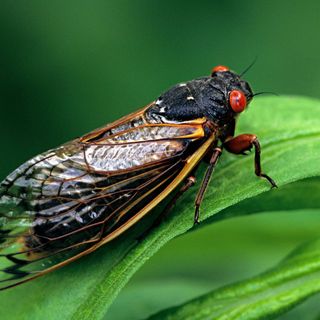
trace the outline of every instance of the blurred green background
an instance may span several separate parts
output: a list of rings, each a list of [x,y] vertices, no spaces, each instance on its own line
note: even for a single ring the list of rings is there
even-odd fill
[[[320,1],[315,1],[127,1],[12,1],[2,0],[0,12],[0,105],[1,111],[0,124],[1,146],[0,175],[1,179],[23,162],[33,156],[131,112],[151,101],[170,86],[178,82],[209,74],[211,67],[224,63],[240,73],[258,55],[258,60],[246,77],[256,91],[272,91],[280,94],[303,95],[320,97],[320,43],[318,33],[320,29]],[[163,249],[141,269],[122,292],[110,311],[113,319],[138,319],[165,307],[173,305],[214,288],[255,274],[273,265],[300,242],[319,235],[317,226],[320,220],[313,212],[301,212],[291,216],[275,213],[230,220],[203,228],[173,241]],[[299,314],[308,315],[312,319],[318,311],[315,298],[282,319],[299,318]],[[270,112],[276,112],[271,105]],[[154,294],[154,287],[160,294]]]

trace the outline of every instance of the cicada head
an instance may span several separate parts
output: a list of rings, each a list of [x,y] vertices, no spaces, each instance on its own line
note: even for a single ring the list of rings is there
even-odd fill
[[[243,80],[240,75],[235,73],[228,68],[224,66],[218,66],[212,69],[211,77],[215,83],[219,84],[222,92],[224,96],[220,102],[225,106],[226,112],[230,114],[230,116],[235,116],[244,111],[252,99],[253,93],[251,88],[247,81]],[[213,104],[213,108],[215,107]]]
[[[151,118],[165,122],[176,122],[189,121],[198,118],[205,117],[213,123],[220,127],[225,127],[234,122],[234,120],[239,114],[245,110],[252,99],[253,93],[249,84],[238,75],[225,66],[218,66],[212,69],[212,74],[208,77],[204,77],[176,85],[164,93],[157,99],[154,107],[150,109],[149,114]]]

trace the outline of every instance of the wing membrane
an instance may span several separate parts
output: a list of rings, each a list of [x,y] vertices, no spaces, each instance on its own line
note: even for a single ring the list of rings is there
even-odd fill
[[[114,238],[125,230],[150,210],[144,200],[156,198],[169,188],[173,188],[172,183],[187,167],[189,171],[208,149],[201,147],[205,134],[201,121],[185,124],[149,124],[145,121],[142,110],[124,119],[69,143],[29,160],[5,179],[0,186],[0,290],[27,281],[52,270],[94,250],[102,244]],[[192,152],[199,149],[199,159],[190,164],[186,161]]]

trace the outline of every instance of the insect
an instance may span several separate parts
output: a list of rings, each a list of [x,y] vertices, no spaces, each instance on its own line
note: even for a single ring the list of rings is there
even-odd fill
[[[248,83],[235,73],[225,66],[218,66],[212,69],[212,75],[176,85],[162,94],[159,98],[142,109],[81,137],[37,156],[22,165],[8,176],[0,185],[0,289],[9,288],[38,277],[92,252],[117,237],[137,222],[174,191],[175,195],[167,207],[168,208],[189,188],[195,183],[194,174],[201,160],[208,159],[209,164],[195,201],[194,223],[198,223],[200,205],[211,176],[223,149],[235,154],[244,154],[247,150],[255,149],[255,174],[268,180],[272,187],[276,186],[275,182],[262,171],[260,161],[260,145],[257,137],[252,134],[244,134],[234,137],[236,119],[247,107],[254,95]]]

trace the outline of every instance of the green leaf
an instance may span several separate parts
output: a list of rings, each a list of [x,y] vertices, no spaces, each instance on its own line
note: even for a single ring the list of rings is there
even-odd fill
[[[187,193],[167,219],[156,228],[142,241],[138,243],[135,239],[137,234],[150,222],[150,217],[108,245],[60,270],[24,285],[1,293],[0,310],[5,313],[7,319],[22,319],[26,318],[39,319],[56,319],[57,315],[64,319],[101,319],[119,292],[136,271],[158,250],[171,239],[193,228],[193,205],[196,187]],[[258,98],[252,104],[248,112],[241,116],[237,132],[255,133],[259,136],[262,147],[262,163],[264,171],[276,180],[280,188],[267,193],[274,195],[280,192],[283,185],[309,177],[320,176],[319,154],[320,146],[320,101],[297,97]],[[202,225],[227,217],[260,211],[251,209],[249,199],[271,190],[268,183],[255,177],[253,171],[253,156],[235,156],[224,153],[212,180],[204,201],[201,212]],[[245,200],[246,205],[240,209],[232,206]],[[197,180],[201,180],[202,169]],[[230,211],[225,209],[231,207]]]
[[[310,178],[281,187],[277,192],[267,192],[255,197],[244,201],[219,213],[220,216],[226,213],[241,215],[249,213],[249,215],[234,219],[228,219],[218,224],[214,224],[183,236],[176,239],[164,248],[146,264],[122,291],[107,313],[105,319],[111,318],[126,320],[129,313],[131,319],[143,319],[161,310],[184,303],[216,288],[237,282],[269,269],[285,255],[305,239],[313,239],[319,237],[320,211],[320,178]],[[308,311],[308,319],[313,319],[311,315],[314,308],[309,304],[315,299],[308,299],[312,300],[292,310],[293,315],[284,319],[298,319]],[[257,216],[250,213],[261,213]]]
[[[261,275],[246,281],[219,289],[202,296],[180,306],[168,309],[148,318],[150,320],[167,320],[172,319],[177,320],[181,319],[186,320],[224,319],[233,320],[273,319],[307,298],[312,295],[320,291],[320,239],[298,248],[294,251],[275,268]]]

